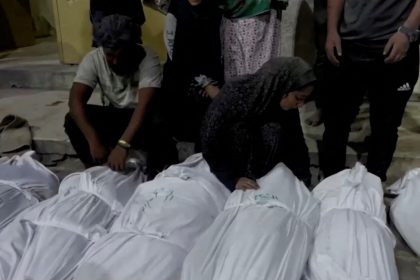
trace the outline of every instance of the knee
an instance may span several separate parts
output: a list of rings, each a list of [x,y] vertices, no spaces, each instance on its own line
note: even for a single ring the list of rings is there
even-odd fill
[[[69,133],[67,132],[74,130],[77,126],[73,118],[70,113],[68,113],[65,115],[64,122],[64,127],[67,134]]]
[[[65,115],[64,122],[64,126],[66,127],[72,123],[73,121],[73,119],[70,113],[68,113]]]

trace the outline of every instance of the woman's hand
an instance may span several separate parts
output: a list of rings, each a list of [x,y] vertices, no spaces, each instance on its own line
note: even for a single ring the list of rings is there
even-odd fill
[[[247,191],[245,190],[255,190],[260,188],[255,180],[244,177],[241,177],[237,182],[235,186],[235,189]]]
[[[219,87],[210,84],[205,87],[205,95],[211,98],[212,100],[215,99],[220,92],[220,91]]]
[[[108,165],[112,170],[117,171],[121,171],[125,170],[127,156],[128,154],[128,150],[124,148],[117,145],[112,151],[108,159]]]

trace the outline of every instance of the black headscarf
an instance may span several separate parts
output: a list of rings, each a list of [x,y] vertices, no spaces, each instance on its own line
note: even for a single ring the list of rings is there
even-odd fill
[[[300,58],[296,57],[278,57],[270,60],[263,65],[255,74],[240,76],[225,84],[221,91],[221,95],[212,103],[210,111],[214,110],[218,110],[217,107],[228,106],[229,115],[237,115],[244,119],[247,116],[260,116],[267,112],[273,106],[278,109],[281,98],[290,92],[304,87],[315,82],[316,78],[312,69],[307,63]]]

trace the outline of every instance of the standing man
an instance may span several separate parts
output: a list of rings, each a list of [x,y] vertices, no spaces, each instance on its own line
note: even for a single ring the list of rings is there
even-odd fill
[[[162,75],[160,62],[158,57],[152,50],[145,48],[139,44],[141,36],[136,24],[127,16],[117,15],[111,15],[103,18],[100,24],[96,24],[94,36],[99,47],[85,56],[78,69],[70,94],[69,105],[70,111],[65,120],[65,129],[75,150],[86,167],[107,163],[113,169],[119,171],[124,170],[128,152],[131,147],[144,149],[148,151],[148,166],[154,173],[166,165],[174,163],[177,159],[177,153],[174,143],[165,131],[152,123],[152,102],[161,84]],[[101,88],[103,106],[89,105],[87,103],[97,85]]]
[[[401,124],[406,105],[411,95],[419,73],[419,50],[417,42],[419,34],[418,28],[420,24],[420,0],[328,0],[328,31],[326,45],[326,53],[330,63],[328,73],[329,86],[324,106],[325,128],[323,141],[324,151],[321,155],[321,167],[325,176],[331,175],[345,168],[346,148],[351,124],[357,115],[366,92],[370,105],[371,138],[367,166],[368,170],[385,181],[387,171],[391,163],[398,139],[398,128]]]

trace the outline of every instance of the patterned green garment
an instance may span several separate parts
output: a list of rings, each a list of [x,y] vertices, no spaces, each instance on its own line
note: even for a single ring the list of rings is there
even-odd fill
[[[288,0],[222,0],[220,5],[225,14],[226,17],[231,18],[247,18],[255,16],[266,13],[272,8],[280,10],[285,10],[288,4]]]

